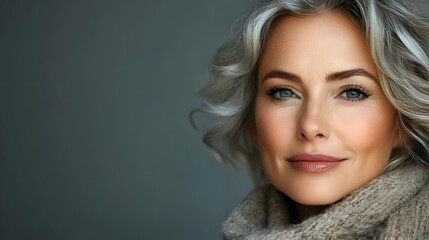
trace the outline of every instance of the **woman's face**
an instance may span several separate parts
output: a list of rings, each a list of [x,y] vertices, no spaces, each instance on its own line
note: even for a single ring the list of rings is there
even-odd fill
[[[264,169],[271,182],[281,191],[299,203],[309,205],[323,205],[335,202],[370,181],[382,172],[388,161],[392,149],[398,145],[395,110],[385,96],[377,79],[377,69],[362,31],[342,10],[332,10],[322,14],[310,16],[285,16],[275,22],[263,53],[258,71],[258,89],[255,110],[256,139],[260,149]]]

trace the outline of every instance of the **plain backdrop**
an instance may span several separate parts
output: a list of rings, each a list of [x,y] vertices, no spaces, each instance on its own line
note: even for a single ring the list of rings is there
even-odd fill
[[[189,112],[202,104],[196,92],[209,82],[208,67],[215,51],[230,35],[231,24],[251,9],[253,2],[249,0],[183,1],[99,0],[48,1],[2,0],[0,4],[0,201],[0,239],[221,239],[220,223],[250,190],[252,186],[244,172],[218,163],[201,141],[201,134],[193,130],[188,119]]]
[[[193,130],[188,119],[189,112],[202,104],[196,93],[209,81],[208,66],[216,49],[230,36],[231,25],[251,9],[255,1],[251,0],[175,0],[153,1],[131,0],[75,0],[71,1],[21,0],[0,0],[0,239],[221,239],[220,224],[227,215],[251,190],[252,184],[243,170],[224,166],[217,162],[201,141],[201,134]]]

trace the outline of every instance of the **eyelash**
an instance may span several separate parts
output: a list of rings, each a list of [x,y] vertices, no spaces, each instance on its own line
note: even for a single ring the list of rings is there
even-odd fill
[[[279,93],[281,91],[287,90],[291,92],[294,96],[296,96],[294,92],[291,88],[283,86],[277,86],[272,88],[271,88],[267,91],[267,95],[274,99],[274,100],[283,101],[287,101],[288,98],[280,98],[275,96],[275,94]]]
[[[371,94],[362,86],[355,84],[351,85],[347,85],[343,87],[340,89],[341,93],[340,92],[340,97],[347,101],[351,101],[353,102],[357,101],[361,101],[371,96],[373,94]],[[346,93],[348,91],[356,91],[360,94],[363,96],[355,99],[342,97],[342,94]]]
[[[341,88],[340,90],[341,92],[339,96],[340,97],[345,100],[353,102],[357,101],[361,101],[371,96],[373,94],[371,94],[362,86],[355,84],[351,84],[353,85],[347,85]],[[293,97],[282,98],[276,97],[275,94],[276,94],[283,90],[287,90],[290,91],[296,98],[296,95],[292,89],[288,87],[281,86],[277,86],[272,88],[271,88],[267,91],[267,95],[274,99],[275,100],[282,101],[286,101],[290,98],[292,98]],[[361,97],[354,99],[352,98],[342,97],[342,93],[343,94],[349,91],[357,91],[360,96],[361,94]]]

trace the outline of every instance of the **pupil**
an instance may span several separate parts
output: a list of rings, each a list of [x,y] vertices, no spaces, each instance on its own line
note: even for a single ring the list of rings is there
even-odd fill
[[[359,97],[359,93],[356,91],[349,91],[347,95],[348,95],[349,98],[355,98]]]
[[[290,91],[286,90],[284,90],[280,92],[280,96],[283,97],[290,97]]]

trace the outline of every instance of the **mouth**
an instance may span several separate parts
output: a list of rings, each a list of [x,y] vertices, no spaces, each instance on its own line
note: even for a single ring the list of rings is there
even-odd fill
[[[288,159],[292,167],[299,171],[315,173],[327,171],[337,166],[346,159],[342,159],[327,155],[319,154],[300,153],[295,155]]]

